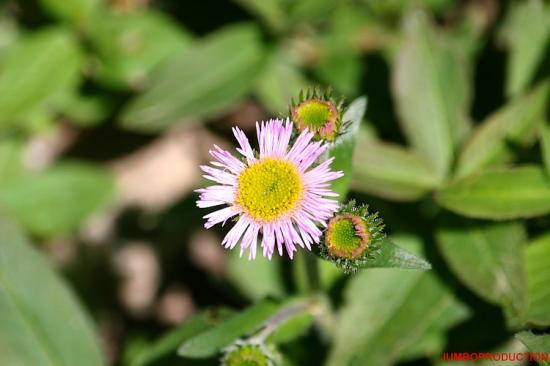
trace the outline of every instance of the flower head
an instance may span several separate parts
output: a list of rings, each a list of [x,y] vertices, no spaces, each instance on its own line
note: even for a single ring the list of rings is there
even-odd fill
[[[224,355],[222,359],[222,366],[273,366],[280,363],[280,355],[274,346],[261,343],[254,343],[241,340],[238,340],[224,350]]]
[[[347,273],[354,272],[362,266],[366,260],[376,255],[380,248],[380,241],[386,236],[383,232],[383,223],[377,213],[371,214],[368,213],[368,206],[362,206],[356,207],[354,201],[350,201],[347,205],[343,206],[330,220],[326,229],[324,239],[320,247],[320,253],[322,257],[333,262]]]
[[[216,146],[210,153],[214,157],[213,166],[201,166],[202,170],[207,173],[205,177],[220,184],[197,190],[201,194],[196,206],[203,208],[224,205],[228,206],[204,216],[207,220],[205,227],[209,228],[218,223],[224,224],[229,218],[236,218],[236,223],[221,242],[227,248],[233,249],[240,241],[241,254],[248,248],[250,260],[256,256],[258,238],[261,237],[261,248],[265,257],[271,258],[276,247],[282,257],[285,248],[288,255],[292,258],[297,245],[311,250],[311,244],[318,243],[322,234],[317,225],[326,226],[326,222],[338,208],[337,201],[325,197],[337,196],[330,188],[329,182],[342,176],[342,172],[330,171],[330,165],[333,159],[329,159],[314,167],[315,162],[325,151],[327,147],[322,141],[312,142],[313,133],[305,130],[300,133],[293,145],[290,142],[293,130],[293,122],[276,119],[256,125],[259,148],[259,153],[255,155],[245,134],[238,128],[234,128],[233,132],[240,146],[236,150],[243,156],[243,160],[238,159],[228,152]]]
[[[332,99],[330,88],[323,93],[315,89],[309,89],[306,93],[300,92],[298,103],[291,102],[290,111],[290,115],[299,130],[307,129],[314,132],[317,139],[321,139],[332,143],[341,132],[342,128],[342,100],[336,101]]]

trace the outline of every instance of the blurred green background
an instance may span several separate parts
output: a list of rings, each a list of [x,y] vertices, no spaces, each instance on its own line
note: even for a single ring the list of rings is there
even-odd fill
[[[253,137],[255,121],[287,116],[289,99],[308,86],[329,86],[349,102],[360,96],[368,97],[368,108],[356,141],[350,197],[370,204],[385,219],[388,234],[396,243],[428,258],[434,268],[429,272],[383,269],[345,277],[328,262],[321,263],[322,282],[336,311],[329,338],[313,326],[279,345],[288,365],[347,365],[356,355],[355,365],[438,365],[441,352],[526,350],[513,334],[530,328],[540,335],[550,329],[550,135],[549,121],[550,9],[549,1],[445,0],[1,0],[0,5],[0,295],[0,365],[216,365],[218,357],[195,361],[178,357],[175,349],[188,336],[177,326],[203,309],[222,306],[239,310],[268,295],[279,297],[305,292],[303,258],[249,262],[220,248],[225,229],[205,230],[193,190],[205,184],[197,166],[207,161],[211,144],[232,148],[231,126],[238,125]],[[521,333],[519,337],[529,346],[533,333]]]

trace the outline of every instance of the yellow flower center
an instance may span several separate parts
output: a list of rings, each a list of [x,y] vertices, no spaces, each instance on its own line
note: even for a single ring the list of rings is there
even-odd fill
[[[302,190],[302,184],[299,173],[291,162],[271,159],[265,159],[251,165],[242,172],[238,179],[238,191],[236,201],[240,206],[244,208],[249,215],[260,221],[270,221],[293,209],[299,200]]]

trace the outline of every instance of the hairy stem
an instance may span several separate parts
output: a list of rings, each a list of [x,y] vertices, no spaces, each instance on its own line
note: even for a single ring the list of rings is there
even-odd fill
[[[260,344],[264,342],[267,337],[283,323],[288,319],[298,314],[303,313],[310,312],[311,305],[308,301],[304,301],[299,303],[291,305],[283,309],[272,317],[266,321],[264,328],[256,335],[250,339],[250,342]]]

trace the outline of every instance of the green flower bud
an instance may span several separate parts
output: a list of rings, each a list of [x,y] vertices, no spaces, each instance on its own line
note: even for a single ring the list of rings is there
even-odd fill
[[[276,350],[262,343],[260,344],[239,340],[224,350],[224,355],[222,359],[222,366],[274,366],[277,364],[278,356]]]
[[[359,269],[366,261],[379,253],[381,240],[386,236],[383,232],[384,225],[382,219],[378,217],[378,213],[369,214],[367,205],[356,207],[355,201],[351,201],[342,207],[329,221],[320,246],[320,253],[322,257],[334,263],[341,268],[347,273],[352,273]]]
[[[308,89],[305,94],[302,90],[299,96],[298,103],[292,102],[290,109],[290,117],[300,131],[306,129],[315,133],[315,138],[333,142],[342,132],[342,110],[343,100],[336,101],[332,98],[330,88],[323,93],[315,89]]]

